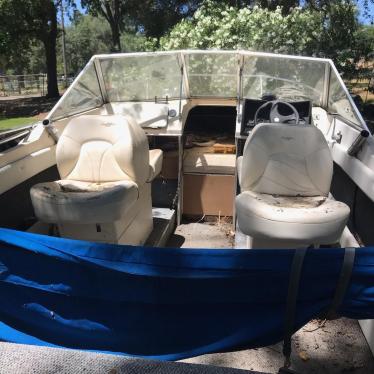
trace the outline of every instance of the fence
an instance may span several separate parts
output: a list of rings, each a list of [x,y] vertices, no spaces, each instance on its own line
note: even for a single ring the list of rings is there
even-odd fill
[[[30,74],[28,75],[0,75],[0,96],[4,97],[15,96],[26,96],[31,95],[35,96],[39,95],[42,96],[46,95],[47,91],[47,74]],[[58,76],[58,85],[60,90],[63,91],[64,88],[72,83],[74,77],[67,77],[65,82],[65,76]]]

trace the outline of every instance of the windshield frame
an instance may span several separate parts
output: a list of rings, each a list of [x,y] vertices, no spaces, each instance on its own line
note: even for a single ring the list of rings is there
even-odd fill
[[[357,119],[358,124],[353,122],[348,118],[342,117],[349,124],[357,128],[369,130],[361,114],[357,108],[332,60],[323,58],[276,54],[272,53],[238,50],[177,50],[175,51],[139,52],[96,55],[92,57],[86,66],[78,76],[49,114],[47,118],[53,121],[70,116],[70,114],[63,117],[59,117],[53,116],[57,108],[77,83],[89,64],[93,64],[96,72],[97,78],[101,93],[103,104],[110,103],[106,89],[105,80],[101,66],[101,61],[111,59],[123,59],[129,57],[139,57],[171,55],[175,55],[180,69],[180,84],[182,88],[178,97],[169,98],[169,100],[201,99],[220,100],[236,99],[239,105],[243,98],[243,70],[245,62],[251,57],[257,57],[274,58],[286,60],[290,60],[325,63],[325,67],[323,82],[323,86],[321,94],[321,106],[328,112],[329,94],[329,86],[332,75],[336,78],[345,94],[353,113]],[[219,95],[211,95],[191,94],[188,66],[188,55],[208,55],[235,55],[235,60],[237,64],[235,71],[236,79],[236,94],[227,96]],[[135,100],[127,100],[123,102],[151,102],[155,99],[140,98]],[[98,108],[95,107],[91,108],[85,108],[82,112]],[[166,99],[160,95],[159,100]],[[74,112],[71,115],[75,115],[80,113]]]

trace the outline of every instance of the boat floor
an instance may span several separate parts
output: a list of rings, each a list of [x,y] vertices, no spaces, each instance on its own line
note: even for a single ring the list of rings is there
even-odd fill
[[[298,373],[312,373],[327,374],[350,373],[365,374],[374,373],[374,358],[359,326],[358,321],[346,319],[332,320],[321,324],[317,321],[312,321],[297,332],[294,337],[293,342],[292,367]],[[183,362],[205,364],[271,373],[277,373],[283,363],[282,344],[280,344],[264,348],[229,353],[211,354],[185,360]],[[232,227],[229,223],[223,221],[219,222],[184,222],[178,226],[168,242],[168,247],[197,248],[233,248],[234,242]]]
[[[183,248],[234,248],[234,233],[232,227],[233,226],[224,219],[222,220],[216,220],[208,222],[199,222],[183,221],[175,230],[174,234],[169,239],[167,245],[168,247]]]
[[[292,369],[301,374],[339,374],[344,373],[367,374],[374,373],[374,359],[357,321],[342,318],[334,321],[327,321],[321,328],[319,321],[312,321],[297,332],[293,339],[292,362]],[[184,362],[219,366],[270,373],[278,373],[279,368],[283,365],[282,342],[275,345],[263,348],[227,353],[211,354],[184,360]]]

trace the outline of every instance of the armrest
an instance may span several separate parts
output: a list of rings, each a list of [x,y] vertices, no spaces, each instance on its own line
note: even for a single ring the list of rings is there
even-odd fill
[[[243,156],[239,156],[241,157],[238,157],[236,161],[237,173],[238,178],[239,186],[241,186],[241,182],[242,166]]]
[[[149,175],[147,181],[147,182],[151,182],[161,171],[162,168],[163,154],[162,150],[158,149],[154,149],[149,151]]]

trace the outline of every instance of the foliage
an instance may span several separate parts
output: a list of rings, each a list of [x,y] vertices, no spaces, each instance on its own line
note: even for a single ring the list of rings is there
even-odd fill
[[[69,74],[75,75],[82,69],[93,55],[97,54],[110,53],[112,39],[110,27],[103,17],[95,17],[91,15],[80,15],[76,16],[72,24],[66,28],[66,49],[68,68]],[[122,47],[121,51],[126,52],[141,51],[149,48],[147,39],[143,36],[127,32],[123,32],[120,37]]]
[[[161,49],[202,48],[233,49],[237,48],[305,55],[312,55],[332,58],[346,77],[364,73],[360,62],[373,57],[373,27],[359,27],[357,20],[356,0],[211,0],[145,0],[141,2],[134,0],[81,0],[90,14],[74,12],[70,23],[66,27],[66,45],[68,73],[74,75],[80,71],[93,54],[106,53],[113,51],[150,51]],[[56,13],[62,2],[69,7],[69,14],[74,8],[74,0],[0,0],[0,71],[13,74],[42,73],[48,68],[53,76],[55,63],[53,55],[57,50],[57,70],[62,73],[62,57]],[[360,0],[367,8],[374,0]],[[365,74],[369,73],[367,63]]]
[[[92,15],[104,17],[107,21],[110,27],[112,38],[111,48],[113,52],[117,52],[121,51],[121,45],[120,34],[123,29],[124,25],[124,21],[128,5],[128,1],[124,0],[81,0],[82,7],[87,7],[88,10]]]
[[[355,79],[363,79],[369,81],[373,76],[374,48],[374,26],[361,26],[356,32],[354,36],[355,42],[354,46],[350,52],[351,56],[352,56],[345,65],[345,78],[350,80]]]
[[[185,18],[191,17],[201,4],[203,0],[160,0],[156,1],[152,0],[143,0],[142,2],[138,2],[135,0],[129,8],[129,15],[134,19],[136,24],[142,29],[145,35],[149,37],[159,38],[171,29],[176,24],[180,21]]]
[[[238,9],[222,4],[218,6],[216,2],[208,0],[198,9],[192,18],[183,20],[171,30],[169,34],[161,39],[160,44],[162,49],[201,48],[234,49],[249,49],[261,51],[269,51],[279,53],[304,54],[314,55],[323,30],[321,16],[318,12],[305,11],[300,8],[294,8],[289,15],[283,15],[280,7],[273,11],[256,6],[252,9],[246,8]]]
[[[93,55],[98,54],[111,53],[111,45],[112,39],[110,27],[103,17],[95,17],[89,14],[85,15],[80,14],[75,16],[71,25],[66,28],[66,46],[67,62],[69,75],[75,75],[82,69]],[[140,35],[125,31],[121,34],[120,39],[122,48],[121,52],[128,52],[148,50],[153,50],[154,46],[152,40]],[[61,57],[58,65],[62,67]],[[62,68],[59,70],[62,72]]]
[[[57,81],[56,58],[56,41],[58,33],[57,20],[57,8],[60,4],[60,0],[19,0],[15,1],[9,0],[0,0],[0,12],[1,26],[0,30],[1,40],[1,49],[6,51],[11,48],[13,52],[6,52],[10,60],[14,59],[16,54],[22,49],[29,50],[28,46],[36,40],[40,41],[44,47],[48,78],[48,97],[55,97],[59,96]]]
[[[278,6],[283,8],[282,9],[282,13],[285,15],[289,13],[293,7],[294,8],[300,6],[300,1],[298,0],[277,0],[273,1],[265,0],[260,0],[255,3],[263,8],[266,8],[270,10],[276,10]]]
[[[76,12],[73,17],[70,25],[65,27],[65,33],[67,64],[68,75],[73,76],[79,73],[93,55],[107,53],[111,53],[111,31],[107,22],[101,17],[95,17],[88,14],[86,15]],[[45,73],[46,67],[43,48],[43,44],[37,40],[26,46],[21,56],[15,56],[15,59],[4,58],[5,62],[0,70],[7,74]],[[156,40],[140,35],[129,32],[122,32],[121,37],[122,52],[127,52],[155,50],[156,46]],[[61,46],[61,40],[57,40],[57,70],[59,74],[63,74],[63,64]]]
[[[369,42],[370,38],[363,38],[357,19],[357,10],[352,1],[335,1],[329,2],[328,9],[320,2],[312,7],[310,5],[303,8],[295,7],[289,10],[288,14],[284,14],[279,6],[274,11],[257,6],[238,9],[223,2],[206,0],[190,19],[184,19],[179,23],[165,36],[161,38],[160,45],[163,50],[189,48],[244,49],[280,53],[315,56],[332,58],[340,70],[348,75],[354,71],[358,60],[367,58],[369,51],[373,49]]]
[[[70,26],[66,28],[66,34],[65,38],[66,42],[66,51],[68,71],[69,75],[73,74],[73,75],[80,71],[94,54],[106,53],[110,53],[111,37],[111,32],[108,23],[101,17],[94,17],[90,15],[80,15],[75,18]]]

